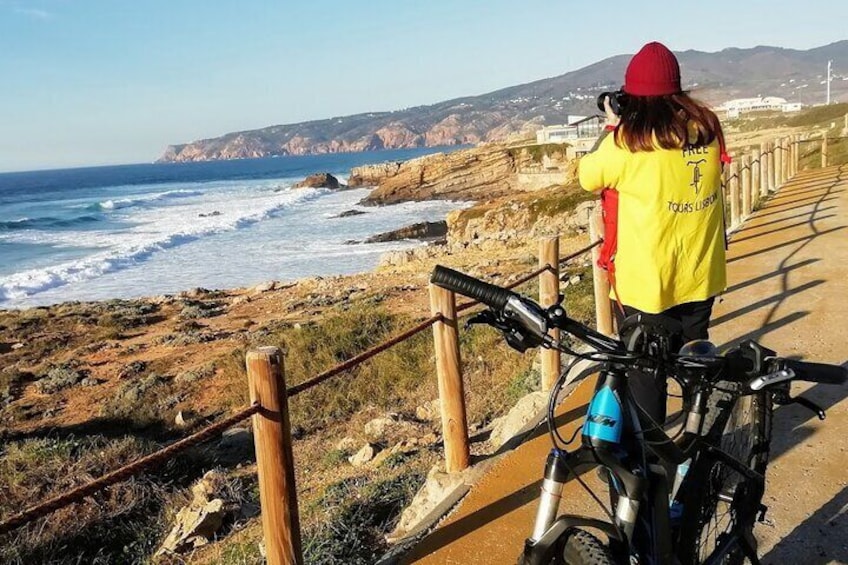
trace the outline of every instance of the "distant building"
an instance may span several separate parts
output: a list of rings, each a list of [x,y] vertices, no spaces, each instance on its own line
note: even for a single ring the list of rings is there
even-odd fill
[[[760,111],[796,112],[802,109],[802,103],[789,103],[786,99],[779,97],[759,97],[755,98],[741,98],[728,101],[717,107],[716,110],[725,112],[728,118],[735,118],[745,113]]]
[[[590,116],[583,116],[569,115],[567,118],[568,123],[561,125],[553,125],[544,127],[536,131],[536,139],[538,144],[555,143],[561,143],[573,140],[596,137],[598,136],[603,128],[604,121],[604,117],[596,115]]]

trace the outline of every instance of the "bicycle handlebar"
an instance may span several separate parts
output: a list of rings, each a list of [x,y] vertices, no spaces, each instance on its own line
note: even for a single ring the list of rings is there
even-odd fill
[[[786,367],[793,370],[796,375],[796,379],[811,382],[826,384],[837,385],[844,384],[848,378],[848,368],[840,366],[827,364],[810,362],[787,359],[783,360]]]
[[[510,290],[475,278],[437,264],[430,279],[431,283],[476,300],[505,315],[514,323],[540,338],[550,339],[545,336],[548,327],[557,327],[608,354],[628,354],[621,342],[597,332],[578,322],[567,317],[562,309],[558,308],[558,316],[554,316],[532,300]],[[848,367],[771,357],[775,353],[766,350],[754,342],[746,342],[747,346],[722,357],[724,366],[730,374],[745,375],[749,378],[770,371],[778,371],[783,368],[791,369],[794,374],[787,373],[773,380],[777,382],[788,380],[800,380],[830,384],[844,384],[848,378]],[[768,386],[773,383],[764,380],[759,386]],[[763,363],[767,359],[773,363]],[[632,353],[629,361],[633,361]]]
[[[503,310],[509,298],[516,295],[511,291],[503,288],[477,279],[441,265],[437,265],[432,274],[430,282],[438,286],[478,301],[486,305],[499,310]]]

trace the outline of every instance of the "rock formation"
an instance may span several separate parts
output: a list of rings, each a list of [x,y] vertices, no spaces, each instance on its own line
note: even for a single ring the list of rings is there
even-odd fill
[[[408,239],[420,239],[427,240],[440,239],[445,237],[447,233],[447,225],[445,221],[437,222],[423,222],[414,224],[395,230],[375,235],[366,239],[363,243],[375,243],[396,241]]]
[[[293,188],[324,188],[337,189],[345,186],[338,181],[336,177],[329,173],[318,173],[307,176],[304,180],[293,185]]]
[[[351,185],[376,185],[376,189],[363,200],[362,204],[390,204],[399,202],[438,199],[463,200],[483,200],[505,195],[515,188],[515,174],[518,165],[512,151],[502,144],[489,144],[478,147],[447,153],[441,153],[418,158],[401,163],[392,163],[353,168],[351,176]]]
[[[357,187],[375,187],[383,180],[397,174],[404,162],[387,162],[383,163],[356,167],[351,170],[351,174],[348,180],[348,186],[352,188]]]

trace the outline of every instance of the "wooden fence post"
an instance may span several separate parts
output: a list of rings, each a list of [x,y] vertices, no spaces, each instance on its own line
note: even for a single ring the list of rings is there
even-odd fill
[[[828,167],[828,136],[826,131],[822,136],[821,155],[821,164],[822,168]]]
[[[789,170],[790,172],[790,149],[789,136],[783,138],[782,142],[783,144],[783,158],[782,165],[783,163],[782,180],[782,185],[786,184],[790,177]]]
[[[539,260],[539,268],[550,267],[539,275],[539,287],[540,306],[548,307],[558,303],[559,293],[559,235],[540,239]],[[557,379],[561,370],[561,355],[559,350],[541,348],[541,391],[550,391]],[[548,332],[554,340],[559,341],[560,335],[560,329],[552,329]]]
[[[768,160],[768,176],[767,180],[769,192],[775,192],[777,185],[775,175],[777,158],[776,155],[777,152],[776,145],[773,141],[768,143],[768,149],[769,153]]]
[[[430,283],[429,289],[432,315],[441,315],[441,320],[433,324],[433,329],[438,383],[445,454],[445,466],[448,473],[458,472],[468,468],[470,460],[467,423],[459,346],[455,293]]]
[[[596,314],[596,326],[598,331],[606,335],[613,336],[613,328],[612,305],[610,299],[610,285],[606,271],[600,268],[597,263],[600,256],[600,248],[597,246],[592,249],[592,261],[594,294]],[[589,210],[589,228],[590,242],[594,242],[603,237],[604,231],[601,211],[601,207],[597,205]]]
[[[738,225],[740,221],[739,198],[739,187],[740,183],[739,164],[737,160],[733,160],[730,167],[729,188],[730,211],[731,221],[730,226],[731,230],[735,229]]]
[[[793,177],[798,174],[800,159],[800,141],[801,137],[799,133],[793,136],[793,150],[792,171]]]
[[[795,167],[795,171],[796,175],[801,171],[802,142],[806,136],[799,134],[796,137],[796,144]]]
[[[750,155],[747,154],[742,156],[741,179],[741,193],[742,199],[741,220],[743,221],[750,216],[752,209],[751,193],[752,179],[751,159]]]
[[[783,138],[778,138],[775,143],[775,154],[776,158],[775,175],[775,189],[779,189],[782,185],[784,181],[783,174],[784,151],[783,148]]]
[[[792,165],[794,156],[793,151],[793,136],[788,136],[786,139],[787,147],[787,151],[786,153],[787,157],[785,165],[786,167],[786,181],[790,180],[792,177]]]
[[[751,201],[752,209],[756,208],[759,201],[759,197],[761,189],[762,154],[760,147],[753,147],[752,152],[751,167],[752,167],[751,190]]]
[[[261,408],[253,418],[254,441],[256,452],[261,513],[268,565],[303,565],[303,560],[290,427],[282,355],[277,347],[263,347],[247,352],[246,361],[251,403],[258,403]]]

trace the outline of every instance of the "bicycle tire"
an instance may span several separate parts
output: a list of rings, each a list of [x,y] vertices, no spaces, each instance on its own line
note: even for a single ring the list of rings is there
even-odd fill
[[[562,563],[565,565],[615,565],[615,562],[608,548],[596,537],[588,532],[581,530],[572,530],[564,542],[562,554]]]
[[[685,484],[690,485],[680,498],[684,508],[678,539],[677,552],[680,562],[685,565],[703,563],[720,543],[720,536],[732,530],[753,541],[753,528],[764,490],[706,451],[700,451],[692,464]],[[741,461],[757,473],[764,474],[767,469],[772,426],[772,398],[770,392],[762,392],[752,395],[739,396],[740,383],[720,381],[710,397],[704,422],[707,440]],[[721,562],[726,565],[741,565],[746,561],[742,547],[734,547]]]

